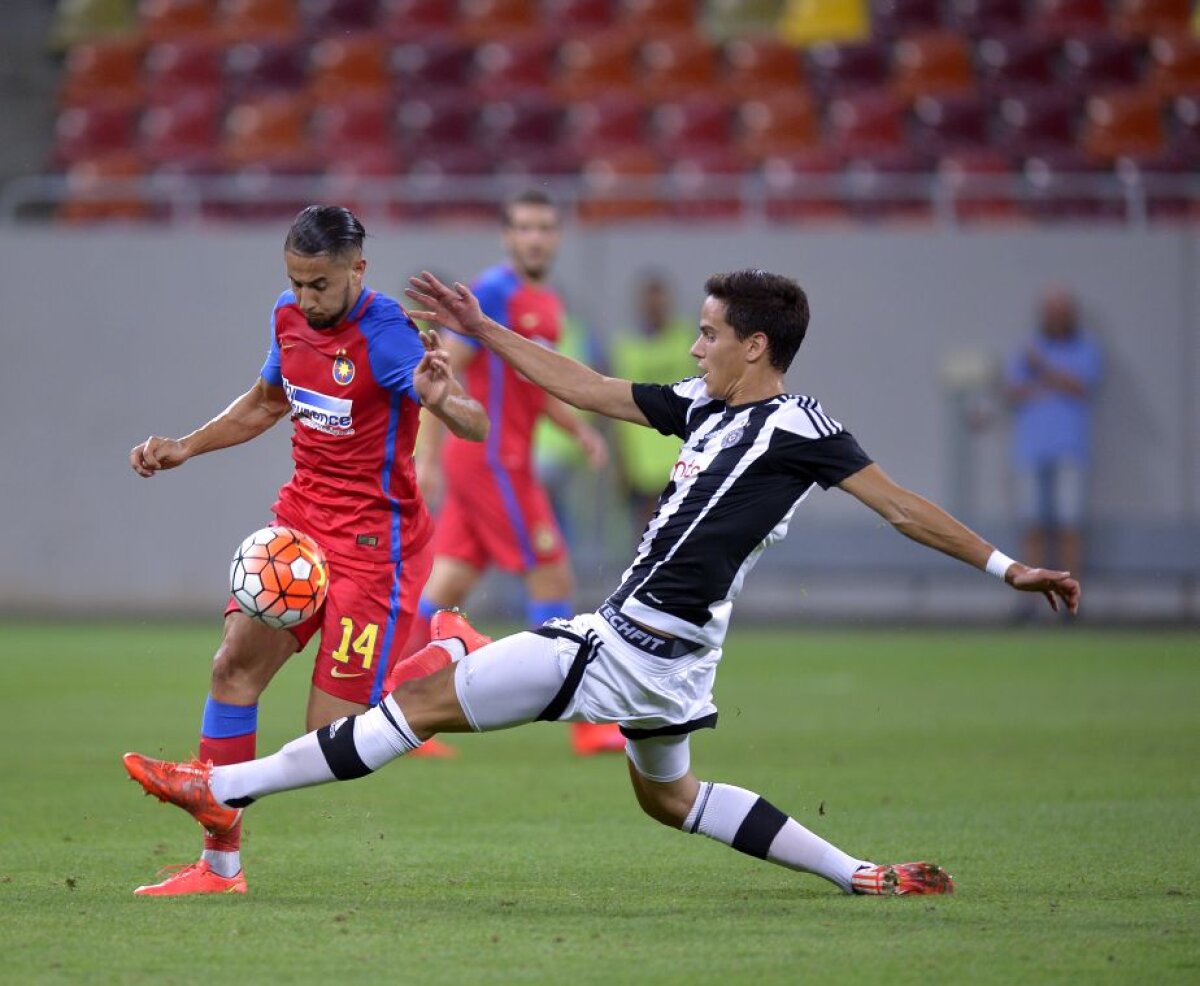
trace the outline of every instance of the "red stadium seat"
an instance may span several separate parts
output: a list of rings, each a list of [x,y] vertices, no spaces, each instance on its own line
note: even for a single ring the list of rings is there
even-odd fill
[[[667,175],[673,194],[671,201],[670,215],[675,219],[712,221],[717,220],[737,221],[742,217],[744,209],[740,186],[745,162],[736,152],[727,148],[710,147],[702,151],[698,150],[675,158],[669,167]]]
[[[169,98],[177,94],[193,91],[210,94],[215,97],[221,90],[224,82],[223,69],[223,49],[209,41],[190,41],[182,40],[157,44],[147,51],[144,62],[144,78],[146,91],[154,93],[156,98]]]
[[[426,39],[410,41],[395,47],[392,53],[391,64],[395,85],[400,98],[417,98],[434,94],[439,91],[464,89],[473,75],[475,48],[463,40],[443,35],[434,35]]]
[[[898,148],[904,143],[903,107],[889,91],[875,90],[838,98],[829,103],[827,115],[833,132],[834,145],[846,156],[874,154]]]
[[[606,29],[616,22],[616,0],[543,0],[541,7],[541,18],[547,29],[561,40]]]
[[[223,0],[216,27],[228,45],[244,42],[277,42],[297,39],[302,28],[295,3],[291,0]]]
[[[327,38],[316,43],[311,50],[308,85],[315,98],[337,98],[351,91],[387,92],[391,86],[390,60],[391,50],[389,43],[374,34],[359,34]]]
[[[1141,71],[1142,46],[1137,43],[1110,36],[1068,38],[1063,44],[1064,78],[1080,94],[1102,89],[1130,87],[1140,83]]]
[[[458,29],[464,37],[477,42],[510,38],[535,30],[539,26],[537,5],[526,0],[459,0],[459,12]]]
[[[394,104],[390,94],[358,93],[333,101],[322,102],[313,111],[309,126],[311,145],[322,160],[353,160],[360,156],[372,160],[378,159],[383,151],[393,155]]]
[[[553,73],[554,59],[554,47],[545,37],[527,37],[510,40],[494,40],[483,43],[476,49],[474,86],[483,98],[502,99],[532,92],[548,92]]]
[[[479,122],[479,132],[483,144],[499,154],[528,157],[536,146],[554,147],[560,143],[566,115],[565,108],[550,95],[538,93],[527,93],[514,99],[490,101],[482,105]]]
[[[908,35],[938,31],[942,28],[941,4],[936,0],[879,0],[871,4],[873,32],[877,37],[892,39],[904,37]]]
[[[478,99],[471,93],[446,91],[421,99],[402,100],[398,105],[396,114],[397,132],[406,157],[410,159],[428,158],[449,149],[475,145],[479,113]]]
[[[1081,34],[1101,34],[1109,29],[1109,16],[1106,0],[1034,0],[1032,18],[1029,26],[1034,33],[1055,38],[1065,38]]]
[[[316,38],[353,34],[371,31],[375,28],[379,17],[378,0],[301,0],[300,8],[307,31]]]
[[[468,145],[451,148],[443,148],[433,155],[412,160],[408,174],[419,185],[415,198],[411,201],[398,206],[394,211],[398,217],[418,219],[462,220],[495,223],[497,207],[487,194],[478,196],[455,194],[453,186],[457,180],[483,177],[493,173],[495,163],[490,153],[481,148]]]
[[[194,39],[202,37],[212,31],[214,24],[212,16],[215,6],[210,0],[141,0],[139,7],[139,17],[143,39],[150,42],[183,39]]]
[[[942,158],[938,163],[937,172],[951,198],[954,217],[959,221],[1013,222],[1023,218],[1023,211],[1014,193],[1016,174],[1009,156],[986,147],[972,150],[961,150]]]
[[[950,94],[968,92],[974,88],[975,81],[970,52],[965,41],[954,32],[940,32],[904,38],[895,44],[894,53],[895,67],[893,79],[893,90],[902,101],[911,102],[921,96]]]
[[[153,217],[153,211],[148,201],[134,189],[123,187],[124,183],[144,175],[144,165],[135,153],[123,152],[95,159],[77,162],[66,172],[66,194],[55,215],[58,221],[70,224],[89,224],[99,222],[145,221]]]
[[[295,166],[302,166],[309,160],[307,134],[307,127],[310,104],[304,96],[285,93],[269,93],[244,99],[230,108],[225,119],[222,147],[224,159],[237,168],[253,164],[262,164],[288,170]]]
[[[821,44],[813,46],[810,51],[811,77],[816,88],[828,97],[837,97],[857,91],[877,89],[887,84],[890,77],[890,50],[887,46],[873,42],[842,44]]]
[[[930,221],[933,215],[930,188],[930,159],[907,147],[898,147],[893,149],[854,156],[847,163],[844,170],[846,187],[852,199],[852,214],[863,220],[916,221]]]
[[[733,130],[733,110],[730,103],[711,94],[696,94],[688,98],[656,104],[651,112],[651,137],[655,147],[665,158],[694,157],[709,155],[717,149],[728,150],[732,142]]]
[[[1148,91],[1136,89],[1093,96],[1086,101],[1081,145],[1089,156],[1100,161],[1111,162],[1122,156],[1155,156],[1165,148],[1165,135],[1160,104],[1157,96]]]
[[[998,115],[1000,123],[1000,147],[1019,157],[1071,150],[1075,145],[1075,126],[1078,101],[1072,94],[1060,91],[1049,90],[1008,97],[1000,101]]]
[[[68,107],[60,111],[56,120],[53,159],[55,166],[63,168],[84,160],[97,159],[128,151],[134,141],[139,114],[126,103],[111,104],[99,104]]]
[[[838,221],[848,219],[849,214],[839,194],[841,181],[840,172],[844,162],[843,156],[833,148],[824,146],[794,154],[772,157],[764,161],[761,170],[765,188],[764,208],[768,219],[787,222],[804,221]]]
[[[1126,221],[1126,207],[1121,188],[1114,174],[1108,167],[1098,165],[1076,149],[1038,154],[1026,160],[1023,171],[1029,195],[1028,213],[1034,218],[1044,220]]]
[[[220,101],[213,95],[195,92],[181,94],[175,99],[149,105],[142,117],[139,138],[139,151],[151,164],[162,165],[170,163],[189,168],[203,170],[216,167],[217,156],[216,149],[221,117]]]
[[[913,146],[926,153],[941,156],[961,151],[985,148],[989,145],[991,137],[991,105],[985,98],[975,93],[957,95],[919,98],[912,107],[915,122]]]
[[[695,0],[618,0],[618,22],[643,36],[694,31],[698,12]]]
[[[110,103],[138,101],[141,95],[141,70],[143,58],[143,45],[137,40],[110,40],[74,45],[67,54],[59,90],[59,103],[64,106],[98,102]]]
[[[496,158],[495,170],[497,174],[509,179],[522,179],[522,183],[528,185],[547,177],[577,176],[581,169],[584,159],[569,147],[558,144],[533,143],[506,147]]]
[[[559,48],[559,62],[553,88],[566,100],[591,99],[602,93],[620,89],[631,89],[634,85],[634,69],[638,43],[638,37],[622,27],[604,32],[565,41]]]
[[[1195,170],[1194,157],[1185,157],[1169,151],[1153,155],[1133,155],[1120,158],[1116,165],[1117,176],[1130,191],[1144,202],[1146,217],[1152,221],[1169,220],[1191,222],[1200,217],[1200,205],[1187,190]]]
[[[989,93],[1000,96],[1030,90],[1050,89],[1056,81],[1055,67],[1060,47],[1059,42],[1049,39],[1028,37],[1020,35],[986,37],[976,45],[982,86]]]
[[[660,158],[650,150],[642,148],[630,148],[586,161],[581,171],[582,184],[578,218],[586,222],[622,222],[660,218],[667,214],[667,205],[659,191],[664,166]]]
[[[1025,20],[1024,0],[950,0],[950,25],[963,33],[974,37],[996,35],[1009,35],[1017,33],[1023,28]]]
[[[456,5],[445,0],[380,0],[380,9],[377,27],[379,34],[395,44],[416,43],[425,43],[436,37],[449,36],[455,29],[457,18]]]
[[[1136,38],[1146,38],[1158,35],[1182,35],[1189,31],[1193,14],[1191,0],[1118,0],[1113,20],[1117,32]]]
[[[230,47],[226,56],[225,70],[228,89],[234,99],[262,91],[293,91],[303,86],[308,79],[309,50],[306,44],[294,42],[243,42]]]
[[[1170,102],[1170,146],[1175,153],[1194,162],[1200,158],[1200,93],[1180,95]]]
[[[813,148],[820,143],[820,122],[816,104],[805,90],[795,90],[742,103],[738,109],[739,136],[738,147],[744,156],[759,162],[772,157],[784,157],[798,154]]]
[[[403,174],[406,166],[403,157],[395,146],[352,145],[345,147],[328,147],[322,161],[324,167],[321,200],[343,205],[369,224],[376,217],[385,218],[391,216],[392,198],[387,195],[381,195],[380,181]]]
[[[689,33],[653,38],[640,47],[639,58],[638,87],[647,97],[657,100],[680,99],[698,90],[714,88],[716,81],[717,48],[705,39]]]
[[[732,39],[723,48],[721,86],[737,99],[744,100],[770,96],[780,91],[798,90],[805,85],[806,79],[800,58],[795,49],[773,38],[752,37]]]
[[[1147,75],[1147,83],[1162,96],[1168,97],[1190,93],[1200,93],[1200,38],[1189,35],[1174,35],[1153,38],[1149,43],[1150,65]]]
[[[627,92],[609,92],[598,95],[595,99],[579,101],[568,105],[565,123],[564,140],[583,157],[601,158],[615,151],[643,147],[647,140],[649,109],[647,102],[640,96]]]

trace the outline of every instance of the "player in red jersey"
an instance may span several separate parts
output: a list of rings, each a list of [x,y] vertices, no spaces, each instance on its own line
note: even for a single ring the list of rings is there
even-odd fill
[[[482,442],[490,429],[486,412],[457,382],[436,333],[421,334],[396,301],[364,286],[363,225],[344,207],[311,206],[300,213],[285,239],[284,260],[291,286],[275,303],[269,352],[255,386],[201,428],[178,440],[152,436],[129,453],[133,469],[144,477],[179,466],[193,456],[239,444],[260,435],[288,414],[292,417],[294,474],[280,491],[273,510],[277,523],[303,531],[317,540],[331,562],[326,604],[309,621],[288,630],[273,629],[244,615],[232,601],[227,606],[223,638],[214,658],[210,691],[203,714],[199,757],[218,765],[254,759],[259,696],[287,659],[320,633],[307,711],[309,729],[364,710],[380,701],[385,676],[408,637],[419,594],[431,567],[433,523],[416,482],[413,451],[422,406],[463,442]],[[221,836],[206,835],[203,857],[162,882],[135,890],[139,895],[246,892],[240,857],[240,829]]]
[[[439,609],[461,606],[490,565],[524,576],[527,622],[534,627],[572,614],[573,579],[566,546],[546,491],[535,475],[532,450],[534,427],[543,414],[576,440],[594,469],[607,461],[605,441],[567,406],[528,381],[469,338],[448,335],[445,343],[455,372],[463,378],[467,391],[486,407],[493,427],[485,444],[465,441],[436,426],[423,429],[418,456],[418,477],[429,499],[443,495],[435,533],[433,570],[419,603],[419,615],[406,651],[412,655],[429,642],[428,619]],[[504,205],[502,238],[508,261],[484,271],[472,285],[488,315],[517,333],[552,349],[558,345],[564,314],[560,298],[545,282],[560,244],[558,213],[550,197],[533,189],[511,199]],[[625,741],[615,726],[578,723],[572,726],[572,747],[580,755],[623,750]],[[390,675],[385,692],[405,680],[437,670],[444,652],[435,649],[424,662],[399,662]],[[454,750],[437,741],[422,748],[425,755],[452,756]]]

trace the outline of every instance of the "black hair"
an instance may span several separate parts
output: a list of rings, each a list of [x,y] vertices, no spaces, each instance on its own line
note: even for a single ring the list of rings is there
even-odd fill
[[[506,199],[501,208],[501,217],[502,225],[506,227],[512,225],[511,211],[514,206],[523,205],[539,206],[557,210],[556,204],[549,194],[539,189],[530,188]]]
[[[339,206],[311,205],[302,210],[296,217],[288,231],[284,246],[285,250],[304,256],[317,256],[321,255],[340,256],[361,251],[366,232],[362,224],[350,210]]]
[[[789,368],[805,336],[810,316],[806,293],[795,280],[760,269],[747,269],[709,276],[705,284],[706,294],[726,303],[725,320],[734,330],[738,338],[743,340],[757,332],[762,332],[768,340],[770,365],[783,373]]]

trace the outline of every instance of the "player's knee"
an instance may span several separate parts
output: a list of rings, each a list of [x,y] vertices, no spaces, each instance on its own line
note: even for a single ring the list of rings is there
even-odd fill
[[[236,704],[250,704],[258,700],[266,684],[253,654],[233,641],[225,641],[218,649],[213,660],[211,672],[211,693],[219,700]]]
[[[468,725],[458,700],[454,682],[455,673],[452,666],[429,675],[404,681],[391,694],[402,710],[411,728],[422,740],[443,730],[461,731]]]

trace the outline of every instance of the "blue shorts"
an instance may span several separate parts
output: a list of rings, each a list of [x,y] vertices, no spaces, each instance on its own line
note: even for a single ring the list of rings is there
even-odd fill
[[[1069,459],[1042,463],[1018,469],[1019,518],[1027,526],[1079,528],[1084,521],[1086,510],[1087,469],[1083,464]]]

